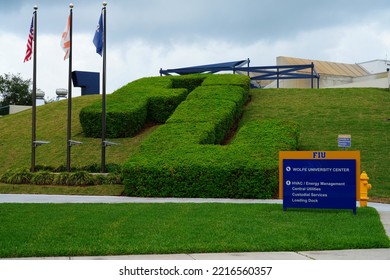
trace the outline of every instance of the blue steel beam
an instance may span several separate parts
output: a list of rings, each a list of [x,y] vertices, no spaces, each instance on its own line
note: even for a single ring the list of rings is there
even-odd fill
[[[181,75],[185,74],[204,73],[215,73],[225,71],[233,71],[234,74],[236,71],[261,74],[251,77],[251,80],[276,80],[279,85],[279,80],[286,79],[311,79],[311,86],[313,89],[313,81],[315,77],[317,80],[317,87],[319,87],[319,80],[320,76],[317,72],[313,63],[301,65],[288,65],[266,66],[249,66],[250,59],[223,63],[212,64],[181,68],[171,69],[164,70],[160,68],[160,75],[166,75],[177,74]],[[310,68],[310,74],[296,72]],[[245,67],[241,67],[246,64],[248,65]]]

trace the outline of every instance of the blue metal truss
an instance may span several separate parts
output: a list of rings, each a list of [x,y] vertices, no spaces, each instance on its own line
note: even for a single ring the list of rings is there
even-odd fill
[[[319,88],[319,82],[320,76],[316,71],[314,63],[301,65],[288,65],[266,66],[249,66],[250,60],[244,60],[212,64],[164,70],[160,68],[160,75],[166,75],[177,74],[182,75],[200,73],[215,73],[225,71],[231,71],[234,73],[238,72],[242,74],[245,73],[249,76],[249,72],[251,75],[251,81],[270,80],[277,80],[277,88],[279,88],[279,81],[286,79],[311,79],[311,88],[314,88],[314,79],[317,79],[317,88]],[[300,72],[299,71],[310,69],[310,73]],[[248,65],[244,67],[245,64]]]

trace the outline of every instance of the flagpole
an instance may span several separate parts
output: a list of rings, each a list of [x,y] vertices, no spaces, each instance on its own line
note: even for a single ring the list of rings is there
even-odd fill
[[[102,8],[103,15],[103,61],[102,88],[102,143],[101,164],[101,172],[104,173],[106,172],[105,160],[106,152],[106,10],[107,2],[103,1],[103,10]]]
[[[70,12],[69,18],[70,23],[69,30],[69,39],[70,43],[69,50],[69,60],[68,81],[68,106],[67,127],[67,171],[70,172],[71,170],[71,137],[72,114],[72,76],[71,78],[72,70],[72,43],[73,13],[73,9],[74,5],[71,3],[69,4]]]
[[[34,13],[33,40],[33,76],[32,97],[32,145],[31,166],[31,172],[35,172],[35,165],[36,143],[36,93],[37,89],[36,84],[36,79],[37,57],[37,13],[38,7],[34,5],[34,10],[33,15]]]

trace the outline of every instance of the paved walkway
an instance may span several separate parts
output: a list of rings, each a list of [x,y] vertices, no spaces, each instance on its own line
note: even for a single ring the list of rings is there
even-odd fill
[[[216,253],[194,254],[149,255],[109,256],[83,257],[38,258],[34,259],[51,259],[74,260],[172,260],[270,260],[372,260],[390,260],[390,248],[385,249],[340,250],[328,251],[312,251],[290,252],[264,252],[242,253]],[[49,195],[32,195],[26,194],[22,195],[12,194],[0,194],[0,203],[238,203],[247,204],[260,203],[281,204],[283,200],[225,199],[191,199],[169,198],[143,198],[127,197],[105,196],[87,196]],[[372,203],[369,202],[367,206],[375,208],[378,212],[387,234],[390,239],[390,204]]]

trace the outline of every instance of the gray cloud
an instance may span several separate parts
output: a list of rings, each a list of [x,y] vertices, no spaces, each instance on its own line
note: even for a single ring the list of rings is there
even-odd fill
[[[119,42],[129,39],[141,38],[150,42],[160,43],[167,43],[173,40],[180,40],[190,42],[203,38],[248,43],[260,40],[272,40],[293,37],[302,32],[314,30],[319,28],[358,23],[368,20],[383,17],[385,12],[389,10],[388,1],[382,0],[365,1],[361,0],[353,1],[318,1],[298,0],[294,1],[256,0],[189,0],[185,1],[181,0],[136,0],[132,1],[118,0],[108,1],[107,11],[109,36],[112,41]],[[39,4],[39,26],[40,32],[53,34],[61,32],[65,23],[68,12],[68,1],[52,1],[44,0],[38,1],[20,0],[6,2],[2,8],[1,28],[12,32],[25,33],[28,28],[29,16],[35,3]],[[74,1],[74,32],[93,32],[97,22],[101,6],[101,1]]]
[[[256,0],[114,0],[109,0],[107,8],[108,62],[108,90],[112,91],[126,83],[140,77],[157,75],[160,68],[172,68],[250,58],[253,65],[272,65],[275,61],[275,57],[282,55],[353,63],[378,58],[385,58],[390,50],[390,10],[386,1],[379,0],[367,1],[316,1],[298,0],[292,1]],[[0,10],[0,73],[21,73],[25,77],[31,77],[31,63],[23,63],[28,31],[34,4],[39,6],[38,32],[39,52],[38,83],[40,88],[52,96],[58,87],[66,87],[67,77],[67,63],[63,61],[63,52],[59,45],[61,34],[65,26],[69,10],[69,1],[37,0],[16,0],[5,2]],[[101,71],[101,57],[96,55],[92,40],[102,5],[102,1],[74,0],[74,70],[93,71]]]
[[[113,4],[110,11],[115,18],[111,20],[115,30],[114,37],[120,34],[125,37],[135,37],[160,42],[178,39],[185,40],[195,40],[201,37],[241,42],[253,42],[259,40],[276,39],[294,36],[298,33],[320,28],[347,24],[351,24],[378,17],[384,10],[388,10],[388,1],[354,1],[353,4],[349,1],[273,1],[267,0],[263,1],[253,0],[227,1],[219,0],[207,1],[203,0],[191,1],[184,1],[168,0],[166,1],[147,1],[148,5],[142,4],[134,5],[133,1],[119,6]],[[137,3],[146,3],[142,1],[134,1]]]

